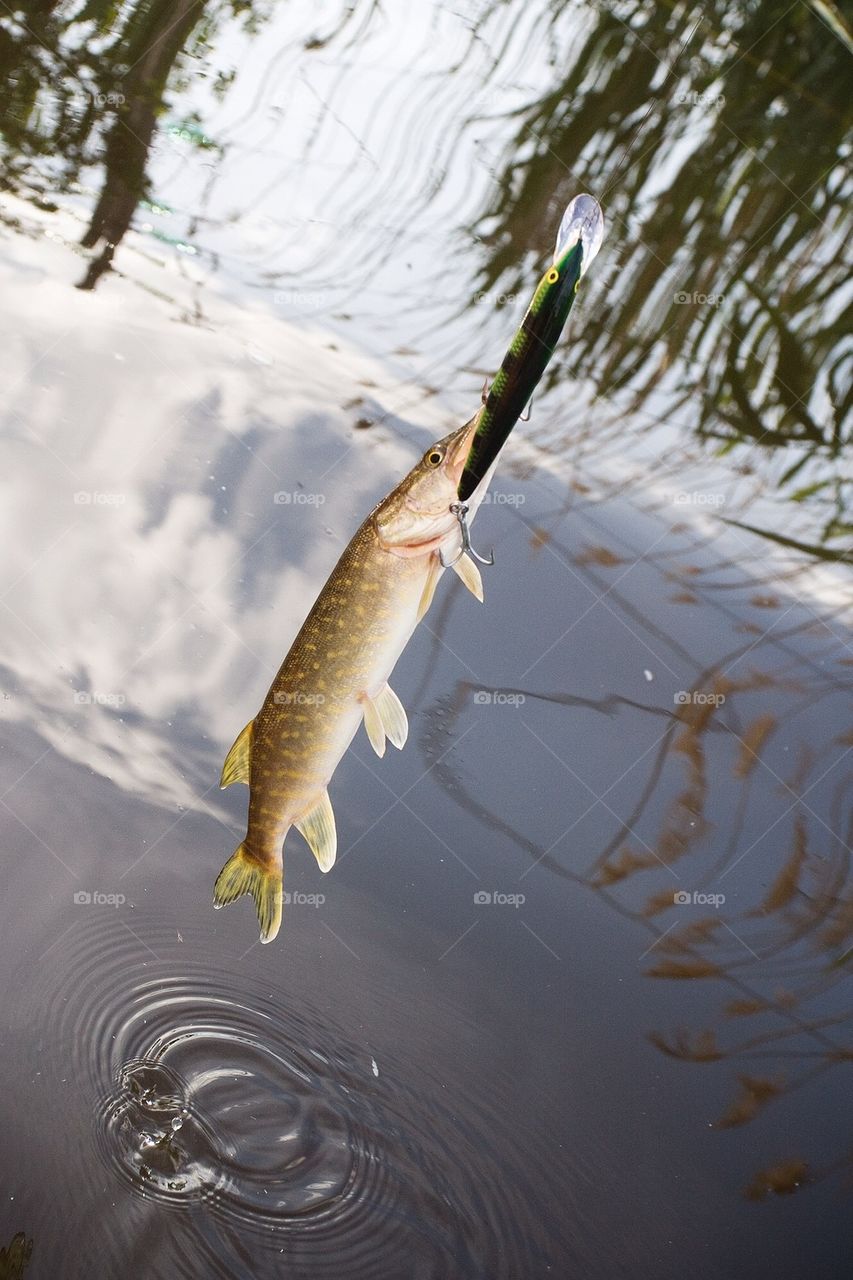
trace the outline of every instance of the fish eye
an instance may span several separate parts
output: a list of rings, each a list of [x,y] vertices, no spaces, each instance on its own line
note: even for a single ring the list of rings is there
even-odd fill
[[[431,466],[436,467],[443,461],[444,455],[444,451],[437,448],[429,451],[426,458],[427,463]]]
[[[559,272],[556,268],[552,268],[548,273],[547,278],[547,282],[550,284],[556,283],[559,278]]]

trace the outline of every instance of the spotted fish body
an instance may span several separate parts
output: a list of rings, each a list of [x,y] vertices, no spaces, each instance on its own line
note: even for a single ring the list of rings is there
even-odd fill
[[[219,907],[248,892],[254,897],[264,943],[275,937],[281,922],[283,862],[282,845],[290,827],[295,825],[309,843],[323,872],[332,868],[336,852],[335,824],[327,789],[335,769],[362,722],[378,755],[384,754],[386,738],[401,749],[407,736],[406,713],[387,683],[396,662],[428,606],[443,569],[439,553],[454,555],[460,547],[460,525],[450,509],[478,418],[431,447],[405,479],[367,517],[344,552],[302,626],[259,711],[235,741],[223,768],[221,786],[246,781],[250,789],[247,835],[216,880],[214,903]],[[453,566],[471,591],[482,600],[480,575],[467,555]],[[489,475],[470,504],[472,516],[487,487]]]

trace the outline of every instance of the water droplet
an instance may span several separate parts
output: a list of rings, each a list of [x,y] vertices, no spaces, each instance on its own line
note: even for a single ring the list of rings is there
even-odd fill
[[[173,1132],[178,1132],[181,1128],[183,1124],[183,1118],[180,1116],[175,1116],[171,1121],[171,1128]]]

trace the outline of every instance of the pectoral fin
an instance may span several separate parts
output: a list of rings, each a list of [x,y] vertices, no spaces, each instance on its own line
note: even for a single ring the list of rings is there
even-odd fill
[[[373,699],[366,693],[362,695],[365,728],[371,744],[379,757],[384,755],[386,738],[400,750],[404,746],[408,733],[408,723],[405,711],[399,699],[387,683]]]
[[[484,596],[481,573],[474,561],[466,552],[451,565],[460,579],[478,601],[483,602]]]
[[[315,856],[321,871],[328,872],[335,862],[337,841],[334,815],[327,791],[324,791],[318,804],[310,812],[294,824],[309,844]]]
[[[417,617],[418,622],[424,617],[430,606],[435,593],[436,586],[442,571],[442,567],[438,556],[434,555],[432,559],[418,608]]]
[[[248,784],[250,779],[250,761],[253,725],[255,721],[250,721],[240,733],[229,751],[223,766],[219,787],[223,789],[236,782],[243,782]]]

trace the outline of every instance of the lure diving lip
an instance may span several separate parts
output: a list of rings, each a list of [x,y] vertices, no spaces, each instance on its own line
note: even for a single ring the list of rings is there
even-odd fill
[[[604,218],[598,202],[590,195],[580,194],[569,203],[560,222],[552,264],[541,279],[522,322],[509,347],[480,412],[472,444],[459,485],[458,496],[462,503],[468,499],[486,475],[520,417],[553,354],[572,306],[580,281],[600,249],[604,233]]]

